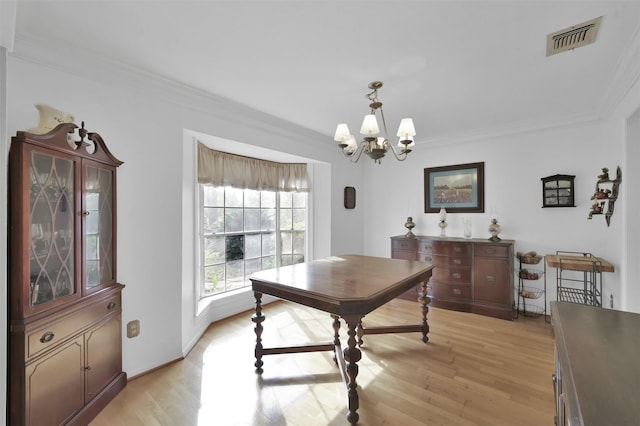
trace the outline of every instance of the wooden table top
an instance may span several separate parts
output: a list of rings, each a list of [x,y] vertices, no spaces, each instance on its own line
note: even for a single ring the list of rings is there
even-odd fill
[[[418,284],[429,279],[432,267],[430,264],[417,261],[356,255],[343,255],[257,272],[251,276],[253,290],[327,311],[338,315],[358,313],[365,314],[389,301]]]
[[[640,314],[613,310],[565,302],[551,302],[551,310],[559,356],[568,370],[561,373],[573,383],[572,389],[566,389],[568,401],[574,411],[570,413],[574,424],[595,425],[636,425],[640,423]]]
[[[610,263],[600,257],[588,257],[577,255],[568,255],[562,254],[558,255],[554,254],[547,254],[546,257],[547,264],[549,267],[558,268],[562,267],[564,269],[582,271],[593,271],[593,262],[597,260],[596,268],[596,272],[614,272],[614,266]]]

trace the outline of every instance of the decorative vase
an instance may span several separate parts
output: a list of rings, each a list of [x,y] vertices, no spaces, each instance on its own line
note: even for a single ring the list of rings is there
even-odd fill
[[[405,235],[405,237],[410,238],[415,238],[415,236],[412,231],[412,230],[415,226],[415,224],[412,219],[412,217],[407,217],[407,221],[404,226],[408,229],[408,231]]]
[[[469,240],[472,236],[472,218],[470,217],[464,217],[463,220],[464,238]]]
[[[29,133],[38,134],[44,134],[49,132],[62,123],[72,123],[74,119],[73,115],[64,112],[45,104],[37,104],[34,106],[38,109],[40,116],[40,120],[38,126],[28,130]]]

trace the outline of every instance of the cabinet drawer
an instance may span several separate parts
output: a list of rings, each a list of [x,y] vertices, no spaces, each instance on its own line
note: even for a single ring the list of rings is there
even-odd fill
[[[471,248],[471,243],[463,242],[454,242],[436,241],[432,241],[432,249],[434,254],[444,255],[449,256],[470,256],[472,251]]]
[[[477,244],[475,250],[475,256],[484,257],[499,257],[504,258],[509,257],[509,249],[507,246],[501,245]]]
[[[434,280],[439,281],[444,283],[459,284],[470,284],[471,280],[471,268],[455,268],[451,269],[439,267],[435,267],[432,271],[432,275]]]
[[[456,267],[471,267],[471,257],[465,256],[451,256],[433,255],[433,265],[437,267],[443,267],[447,268]]]
[[[418,247],[418,242],[416,239],[412,239],[406,238],[408,239],[402,239],[392,240],[392,251],[399,250],[411,250],[416,251]]]
[[[471,289],[470,285],[448,284],[432,280],[430,282],[431,291],[430,289],[430,295],[435,298],[440,299],[454,299],[464,301],[471,301]]]
[[[418,247],[418,251],[422,253],[431,253],[433,248],[433,242],[428,240],[429,241],[419,241]]]
[[[417,252],[413,251],[399,250],[393,250],[392,254],[392,258],[399,259],[414,260],[418,260],[417,257]]]
[[[56,345],[91,325],[99,321],[107,315],[111,313],[121,311],[121,307],[120,292],[83,308],[57,321],[39,327],[28,333],[26,341],[27,348],[26,349],[27,357],[32,357]]]

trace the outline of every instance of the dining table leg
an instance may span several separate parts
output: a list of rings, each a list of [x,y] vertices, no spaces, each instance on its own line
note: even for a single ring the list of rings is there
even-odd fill
[[[357,363],[361,358],[362,355],[360,350],[357,346],[357,328],[362,320],[362,316],[347,316],[342,318],[344,319],[348,327],[347,335],[348,333],[347,347],[343,352],[344,358],[347,363],[346,369],[348,382],[347,384],[348,396],[348,407],[347,420],[352,424],[356,424],[359,419],[359,415],[357,411],[359,407],[359,397],[357,391],[357,383],[356,379],[359,369]]]

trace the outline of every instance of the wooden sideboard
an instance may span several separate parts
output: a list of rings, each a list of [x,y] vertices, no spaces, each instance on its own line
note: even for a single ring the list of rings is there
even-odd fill
[[[556,426],[592,425],[636,425],[640,423],[640,397],[638,375],[640,371],[640,333],[640,314],[613,310],[567,302],[555,302],[551,303],[551,316],[555,334],[556,348],[556,372],[553,377],[556,400]]]
[[[404,236],[393,236],[391,240],[391,257],[396,258],[421,261],[433,264],[433,274],[429,284],[429,295],[432,299],[431,306],[448,309],[471,312],[504,319],[513,319],[514,281],[513,260],[514,240],[503,240],[495,242],[483,239],[443,238],[428,236],[418,236],[414,238],[408,238]],[[415,294],[406,294],[401,297],[415,300]]]

